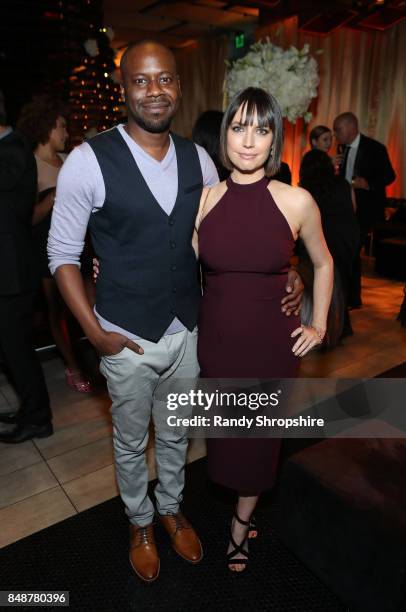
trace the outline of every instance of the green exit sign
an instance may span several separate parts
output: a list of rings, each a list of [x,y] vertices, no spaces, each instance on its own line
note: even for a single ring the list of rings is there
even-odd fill
[[[235,36],[235,48],[239,49],[244,47],[245,45],[245,36],[244,34],[240,34]]]

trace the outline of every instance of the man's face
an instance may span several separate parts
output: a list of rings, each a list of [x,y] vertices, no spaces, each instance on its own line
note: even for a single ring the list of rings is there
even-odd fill
[[[128,113],[131,118],[145,131],[153,133],[162,133],[169,129],[170,123],[178,108],[181,95],[180,87],[174,57],[170,51],[160,46],[149,43],[136,48],[127,56],[123,70],[123,85]]]
[[[334,122],[334,126],[333,127],[336,139],[339,144],[344,144],[346,145],[351,143],[355,139],[353,125],[349,121],[345,120],[339,120]]]

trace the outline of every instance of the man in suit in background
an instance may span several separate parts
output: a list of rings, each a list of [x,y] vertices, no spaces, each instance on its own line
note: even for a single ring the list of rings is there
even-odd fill
[[[334,131],[338,143],[344,147],[343,152],[335,157],[335,162],[340,168],[340,173],[353,187],[355,191],[357,210],[357,217],[359,222],[361,235],[361,246],[367,247],[367,238],[375,225],[384,220],[384,210],[386,203],[386,187],[395,180],[396,176],[391,164],[386,147],[377,141],[364,135],[359,132],[358,121],[357,117],[351,112],[345,112],[336,117],[334,121]],[[358,308],[361,304],[361,261],[359,255],[355,261],[351,305]]]
[[[0,442],[11,443],[19,443],[32,438],[50,436],[53,432],[49,398],[42,369],[32,342],[32,333],[35,296],[39,280],[36,273],[32,248],[32,215],[37,195],[37,172],[35,159],[31,149],[20,134],[7,125],[3,99],[0,91],[0,353],[12,382],[21,401],[21,405],[16,415],[1,414]]]

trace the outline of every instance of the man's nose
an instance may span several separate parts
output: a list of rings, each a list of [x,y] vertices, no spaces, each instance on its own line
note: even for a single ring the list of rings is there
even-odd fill
[[[161,84],[160,86],[159,80],[155,79],[151,79],[149,82],[147,90],[147,95],[156,97],[157,96],[161,95],[162,91]]]

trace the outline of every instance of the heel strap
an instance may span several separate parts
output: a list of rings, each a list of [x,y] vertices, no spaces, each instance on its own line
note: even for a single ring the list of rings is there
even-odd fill
[[[250,526],[250,521],[245,521],[241,519],[238,515],[236,511],[234,513],[234,517],[241,525],[246,526]]]

